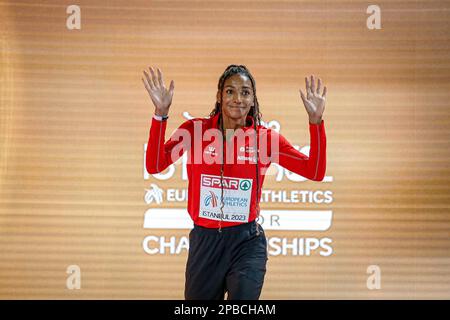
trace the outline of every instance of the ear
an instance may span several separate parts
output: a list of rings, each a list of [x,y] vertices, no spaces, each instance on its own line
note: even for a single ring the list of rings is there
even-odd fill
[[[220,98],[220,92],[218,91],[216,95],[216,101],[219,103],[221,103]]]

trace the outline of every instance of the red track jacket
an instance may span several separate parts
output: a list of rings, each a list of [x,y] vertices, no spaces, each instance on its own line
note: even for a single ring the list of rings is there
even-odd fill
[[[259,153],[259,190],[256,190],[256,163],[255,140],[256,136],[252,116],[247,116],[247,125],[241,129],[246,137],[240,139],[236,133],[227,141],[222,156],[223,142],[219,139],[212,138],[215,132],[219,136],[219,113],[211,118],[197,118],[186,121],[174,132],[168,141],[164,143],[167,121],[152,120],[146,154],[146,168],[149,173],[153,174],[161,172],[181,157],[184,151],[188,151],[187,169],[189,182],[188,191],[188,211],[195,224],[209,228],[218,228],[222,217],[221,227],[225,227],[253,221],[258,215],[260,197],[265,174],[271,162],[277,163],[283,167],[308,179],[321,182],[325,174],[326,166],[326,138],[323,120],[319,125],[309,123],[310,139],[310,152],[308,157],[296,150],[282,135],[271,129],[261,126],[257,126]],[[223,214],[221,218],[221,164],[224,158],[223,187]]]

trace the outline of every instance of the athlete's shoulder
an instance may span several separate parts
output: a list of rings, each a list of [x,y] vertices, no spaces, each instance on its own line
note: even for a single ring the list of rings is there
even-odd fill
[[[271,135],[271,131],[272,133],[273,129],[267,127],[263,124],[259,124],[257,127],[258,134],[261,136],[262,135]]]

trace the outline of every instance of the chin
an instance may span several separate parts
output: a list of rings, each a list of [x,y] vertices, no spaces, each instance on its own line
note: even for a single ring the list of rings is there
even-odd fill
[[[238,109],[228,108],[228,110],[227,115],[231,118],[236,119],[245,118],[247,115],[249,110],[243,109]]]

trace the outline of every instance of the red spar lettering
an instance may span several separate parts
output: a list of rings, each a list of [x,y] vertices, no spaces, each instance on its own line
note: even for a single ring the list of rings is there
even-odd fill
[[[203,176],[202,182],[202,186],[206,186],[215,188],[219,188],[221,187],[220,178],[207,176]],[[224,178],[223,179],[223,184],[224,188],[235,190],[239,189],[238,188],[239,183],[238,179]]]

